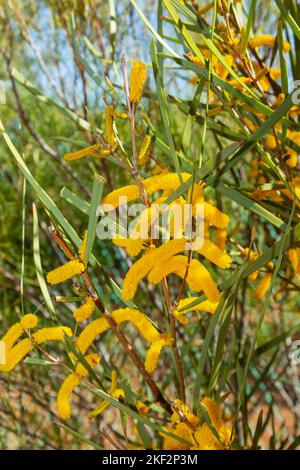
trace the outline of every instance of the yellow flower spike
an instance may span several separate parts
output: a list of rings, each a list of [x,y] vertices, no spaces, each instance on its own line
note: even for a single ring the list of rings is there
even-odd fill
[[[191,447],[185,444],[170,436],[163,434],[161,434],[163,438],[163,450],[176,450],[174,451],[189,450]],[[182,422],[177,425],[175,429],[171,429],[167,428],[166,429],[176,436],[181,438],[186,441],[192,443],[192,431],[186,423]]]
[[[86,320],[93,315],[94,312],[96,307],[92,297],[88,297],[84,303],[84,304],[74,311],[73,316],[77,322],[81,322]]]
[[[58,284],[63,282],[75,276],[84,272],[85,270],[85,265],[81,262],[77,260],[72,260],[61,266],[51,271],[47,274],[47,282],[51,284]]]
[[[252,39],[249,40],[249,43],[250,47],[254,48],[254,49],[261,46],[265,46],[274,47],[275,42],[277,38],[273,36],[268,34],[263,34],[258,36],[257,36]],[[285,52],[289,52],[290,50],[290,45],[287,41],[283,41],[283,51]]]
[[[61,419],[66,420],[71,417],[71,397],[72,393],[76,387],[80,385],[82,377],[87,377],[88,373],[87,369],[81,364],[78,364],[76,368],[76,373],[72,373],[68,375],[62,384],[58,392],[57,399],[57,406],[58,414]],[[93,367],[97,365],[100,361],[100,357],[96,354],[90,354],[84,357],[89,364]]]
[[[130,75],[130,101],[134,103],[139,103],[142,97],[143,90],[145,83],[146,79],[146,75],[147,73],[145,64],[139,61],[135,61],[137,62],[134,62],[131,68]]]
[[[127,119],[128,117],[128,113],[124,112],[121,112],[117,110],[115,112],[115,117],[119,118],[120,119]]]
[[[118,325],[127,321],[133,324],[137,329],[145,338],[147,341],[152,342],[159,338],[159,333],[146,315],[138,310],[129,308],[121,309],[113,311],[111,315],[112,317]],[[103,317],[95,320],[85,327],[83,331],[80,334],[76,341],[76,345],[81,353],[84,354],[97,336],[109,329],[109,325],[106,319]]]
[[[255,295],[256,295],[256,298],[260,300],[263,299],[267,292],[271,284],[272,278],[272,273],[268,273],[264,275],[260,281],[258,286],[257,287]]]
[[[36,327],[38,323],[38,319],[36,315],[30,313],[25,315],[20,319],[20,323],[23,329],[25,329],[29,330]]]
[[[202,255],[217,266],[222,269],[226,269],[230,267],[232,260],[230,256],[226,253],[218,248],[214,243],[207,239],[204,239],[203,247],[194,251]]]
[[[21,320],[10,327],[7,332],[2,338],[2,342],[5,344],[6,354],[11,349],[14,344],[20,337],[24,332],[25,329],[29,330],[35,327],[38,323],[38,319],[35,315],[31,314],[25,314],[21,319]]]
[[[119,237],[115,238],[112,240],[113,242],[116,246],[125,248],[127,252],[130,256],[137,256],[142,250],[144,241],[141,239],[139,239],[123,238],[119,236]]]
[[[0,371],[7,372],[11,371],[18,363],[22,361],[27,354],[35,347],[34,342],[41,344],[48,341],[59,341],[64,340],[64,333],[71,337],[72,333],[71,328],[61,326],[57,327],[44,328],[39,330],[32,335],[33,341],[28,338],[21,341],[16,345],[9,350],[6,357],[6,364],[0,364]]]
[[[150,272],[148,276],[149,282],[156,285],[157,284],[170,274],[175,273],[181,272],[185,271],[188,261],[188,257],[184,255],[179,255],[171,257],[164,262],[155,266]]]
[[[222,250],[224,251],[226,247],[227,231],[224,229],[217,229],[215,233],[215,242],[218,247]]]
[[[178,322],[184,325],[188,324],[189,321],[188,318],[185,317],[185,314],[188,312],[179,312],[179,311],[175,309],[173,312],[173,316],[175,317]]]
[[[83,239],[80,247],[78,253],[79,257],[82,262],[86,264],[87,260],[86,261],[86,256],[87,238],[88,232],[89,231],[85,230]]]
[[[185,249],[186,241],[185,239],[175,239],[167,242],[159,248],[155,249],[148,253],[144,255],[130,268],[125,277],[122,290],[122,295],[124,300],[130,300],[134,295],[136,291],[139,281],[148,274],[151,269],[156,265],[162,263],[169,258],[174,254],[181,252]]]
[[[105,158],[111,155],[112,151],[109,149],[104,148],[101,144],[97,144],[90,146],[78,151],[66,154],[63,159],[67,161],[72,161],[84,158],[90,156],[99,159]]]
[[[151,137],[148,135],[146,135],[143,140],[139,153],[137,159],[139,165],[141,165],[147,162],[148,159],[148,155],[151,141]]]
[[[180,185],[180,181],[177,173],[170,173],[166,174],[162,174],[156,175],[143,180],[143,184],[149,196],[150,195],[159,190],[173,190],[177,189]],[[113,207],[111,209],[119,207],[122,200],[121,197],[127,197],[127,203],[139,198],[140,194],[139,189],[137,185],[129,185],[124,187],[119,188],[113,191],[104,197],[102,203],[105,204],[109,204]],[[181,174],[183,182],[185,182],[191,177],[191,173],[183,173]]]
[[[147,352],[145,362],[145,368],[148,373],[150,373],[154,372],[157,367],[160,354],[163,347],[170,346],[172,343],[172,338],[170,334],[165,333],[161,335],[160,335],[159,339],[158,339],[151,343],[151,345],[148,351]]]
[[[229,223],[229,219],[228,215],[222,212],[214,206],[206,202],[204,202],[204,216],[206,221],[207,221],[213,226],[220,229],[226,229]]]
[[[115,142],[115,138],[113,126],[114,120],[114,108],[112,105],[108,105],[106,109],[105,118],[105,123],[103,137],[105,141],[111,148],[113,147]]]
[[[188,285],[196,292],[203,290],[207,298],[210,302],[217,303],[220,298],[220,293],[209,272],[202,263],[195,259],[191,261],[186,281]]]
[[[61,419],[66,420],[71,417],[71,405],[70,403],[72,391],[79,385],[81,381],[79,377],[72,373],[65,379],[60,388],[57,397],[57,406],[58,414]]]
[[[288,250],[288,257],[291,263],[296,274],[300,274],[300,248],[293,248]]]
[[[182,298],[179,303],[177,307],[178,313],[181,314],[186,314],[187,312],[194,311],[202,311],[207,312],[213,314],[218,306],[218,302],[214,303],[209,301],[210,300],[206,300],[192,307],[185,309],[186,306],[190,304],[194,300],[196,300],[192,297],[188,297],[186,298]]]

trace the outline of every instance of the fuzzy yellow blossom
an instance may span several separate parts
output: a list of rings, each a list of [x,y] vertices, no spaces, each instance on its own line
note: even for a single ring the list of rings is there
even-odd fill
[[[5,345],[6,354],[11,349],[14,344],[20,337],[24,333],[24,329],[29,330],[35,327],[38,323],[38,319],[35,315],[31,314],[25,314],[21,319],[21,320],[10,327],[6,334],[2,337],[2,341]]]
[[[103,137],[105,141],[111,148],[113,147],[115,142],[115,138],[113,126],[114,120],[114,106],[110,105],[106,107],[105,118],[105,123]]]
[[[113,242],[114,244],[119,247],[124,247],[129,255],[131,256],[135,256],[139,255],[143,248],[144,241],[145,240],[141,239],[123,238],[119,236],[115,238],[114,237]]]
[[[254,48],[254,49],[261,46],[265,46],[274,47],[275,42],[277,38],[273,36],[268,34],[263,34],[250,39],[249,43],[250,47]],[[290,50],[290,45],[287,41],[283,41],[283,48],[284,52],[289,52]]]
[[[172,343],[172,338],[169,334],[165,333],[161,335],[160,335],[159,339],[156,340],[152,342],[150,347],[148,351],[147,352],[145,362],[145,368],[147,372],[152,373],[157,367],[158,361],[161,351],[163,347],[170,346]]]
[[[72,260],[61,266],[51,271],[47,274],[47,279],[48,283],[53,284],[58,284],[63,282],[85,271],[85,265],[81,262],[77,260]]]
[[[173,255],[181,252],[185,249],[186,241],[185,239],[175,239],[165,243],[165,244],[158,248],[153,250],[149,253],[144,254],[129,270],[126,275],[124,281],[122,289],[122,295],[125,300],[130,300],[134,295],[136,291],[138,284],[143,277],[145,277],[154,266],[162,263]]]
[[[140,61],[135,61],[137,62],[134,62],[131,68],[130,75],[130,100],[134,103],[139,103],[142,97],[143,90],[145,83],[146,79],[146,75],[147,73],[145,64]]]
[[[78,253],[78,255],[80,259],[83,263],[87,263],[86,256],[87,238],[88,232],[89,231],[85,230],[83,239],[80,247]]]
[[[226,246],[227,233],[226,229],[217,229],[215,232],[215,242],[218,247],[222,250],[224,251]]]
[[[213,226],[220,229],[226,229],[229,223],[229,219],[228,215],[222,212],[218,209],[210,204],[211,203],[204,202],[204,216],[206,221],[207,221]]]
[[[43,328],[32,334],[32,340],[28,338],[22,340],[9,350],[6,356],[6,363],[2,365],[0,363],[0,371],[7,372],[11,371],[18,363],[22,361],[27,354],[35,347],[35,343],[40,344],[49,341],[60,341],[64,340],[64,335],[71,336],[72,332],[70,328],[62,326],[57,327]]]
[[[194,298],[192,297],[187,297],[189,298],[185,298],[181,299],[176,309],[174,310],[173,314],[178,321],[183,324],[187,324],[189,319],[185,318],[185,316],[188,312],[193,311],[202,311],[207,312],[213,314],[215,311],[217,307],[218,303],[214,303],[209,301],[210,300],[206,300],[194,306],[188,308],[184,308],[193,302]]]
[[[288,250],[288,257],[291,263],[296,274],[300,275],[300,248],[293,248]]]
[[[198,253],[202,255],[210,261],[220,268],[224,269],[229,268],[232,262],[232,260],[230,256],[226,253],[218,248],[218,246],[214,244],[214,243],[207,239],[204,239],[204,240],[202,248],[194,250]]]
[[[221,450],[230,449],[232,445],[232,440],[231,429],[227,426],[225,424],[222,418],[220,409],[214,401],[210,398],[206,397],[201,402],[202,407],[204,408],[217,435],[211,430],[207,422],[203,419],[199,420],[190,413],[185,407],[185,405],[178,404],[177,406],[180,410],[180,417],[178,414],[178,422],[172,417],[173,427],[175,424],[175,429],[165,428],[174,434],[190,443],[190,445],[185,445],[179,442],[175,439],[164,435],[164,444],[163,446],[164,450],[186,450],[190,449],[197,450]],[[188,420],[192,425],[192,427],[188,425],[185,420]]]
[[[127,308],[123,309],[119,309],[112,312],[112,317],[118,325],[127,321],[133,324],[137,329],[149,342],[153,342],[159,338],[159,333],[145,314],[135,309]],[[82,354],[84,354],[97,336],[109,329],[109,325],[106,319],[103,317],[95,320],[85,327],[83,331],[80,334],[76,341],[76,345]]]
[[[85,377],[89,374],[87,370],[82,364],[78,364],[76,367],[75,373],[71,373],[70,375],[66,377],[59,390],[57,397],[57,406],[58,414],[61,419],[66,420],[70,418],[71,414],[71,396],[73,391],[81,382],[81,378]],[[91,354],[84,357],[90,366],[95,367],[99,363],[100,359],[97,354]]]
[[[262,299],[263,299],[267,292],[271,284],[272,278],[272,273],[268,273],[264,275],[260,281],[255,293],[257,299],[261,300]]]
[[[159,190],[173,190],[177,189],[180,185],[180,180],[177,173],[169,173],[167,174],[161,174],[153,176],[143,180],[143,184],[149,196],[150,195]],[[122,197],[127,198],[127,202],[130,202],[134,200],[139,198],[140,194],[139,189],[137,185],[127,185],[129,186],[122,187],[109,193],[109,194],[104,197],[102,203],[112,205],[111,209],[119,207],[122,201]],[[191,173],[182,173],[181,176],[184,183],[191,177]]]
[[[93,315],[94,312],[96,307],[92,297],[88,297],[84,303],[83,305],[82,305],[74,311],[73,316],[77,322],[81,322],[86,320]]]
[[[137,159],[139,165],[145,164],[148,159],[148,155],[151,141],[151,137],[148,135],[146,135],[143,140],[142,143]]]
[[[64,159],[67,161],[71,161],[81,159],[90,156],[99,159],[105,158],[112,154],[110,149],[108,149],[104,148],[101,144],[96,144],[91,146],[90,146],[78,151],[70,153],[65,154]]]

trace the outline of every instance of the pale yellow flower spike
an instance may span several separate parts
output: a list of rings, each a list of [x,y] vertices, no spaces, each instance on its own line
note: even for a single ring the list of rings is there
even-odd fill
[[[74,311],[73,316],[77,322],[81,322],[86,320],[92,316],[94,312],[96,307],[92,297],[88,297],[84,303],[84,304]]]
[[[157,367],[160,354],[163,347],[170,346],[172,343],[172,338],[170,334],[165,333],[161,335],[160,335],[159,339],[158,339],[151,343],[151,345],[148,351],[147,352],[145,362],[145,368],[148,373],[152,373]]]
[[[147,275],[152,268],[158,264],[162,263],[173,255],[180,252],[184,251],[186,244],[186,239],[175,239],[167,242],[160,247],[144,255],[130,268],[125,277],[122,290],[122,295],[124,300],[128,300],[132,299],[136,291],[137,286],[141,279]]]
[[[8,351],[5,364],[0,364],[0,371],[7,372],[11,370],[35,347],[34,343],[41,344],[48,341],[60,341],[64,340],[64,334],[70,337],[72,334],[71,328],[61,326],[57,327],[44,328],[39,330],[32,335],[33,341],[28,338],[21,341],[16,345]]]
[[[256,48],[262,46],[266,46],[273,47],[275,43],[276,39],[277,38],[273,36],[268,34],[263,34],[258,36],[257,36],[252,39],[250,39],[249,43],[252,48]],[[289,52],[290,50],[290,45],[287,41],[283,41],[283,51],[285,52]]]
[[[87,377],[88,373],[87,369],[81,364],[78,364],[75,371],[77,373],[72,373],[68,376],[66,378],[62,384],[58,392],[57,399],[57,406],[58,414],[60,418],[66,420],[70,418],[71,414],[71,396],[73,391],[76,387],[80,385],[82,377]],[[86,361],[88,362],[90,366],[94,367],[100,362],[100,357],[96,354],[90,354],[85,357]]]
[[[123,309],[119,309],[112,312],[112,317],[118,325],[127,321],[133,324],[144,337],[147,341],[152,342],[159,338],[159,333],[145,314],[135,309],[127,308]],[[82,354],[84,354],[97,336],[109,329],[109,324],[105,318],[100,318],[95,320],[85,327],[84,329],[80,334],[76,341],[76,345]]]
[[[148,159],[148,154],[151,141],[151,137],[148,135],[146,135],[143,140],[139,153],[137,159],[139,165],[145,164]]]
[[[69,161],[71,161],[81,159],[86,157],[91,156],[95,158],[100,159],[108,157],[112,153],[110,149],[102,148],[104,147],[100,144],[97,144],[90,146],[78,151],[70,153],[68,153],[64,156],[64,160]]]
[[[29,330],[35,327],[38,323],[38,319],[35,315],[31,314],[27,314],[22,317],[20,321],[11,326],[5,335],[3,336],[2,341],[5,345],[6,355],[14,344],[20,337],[24,333],[24,329]]]
[[[209,272],[202,263],[195,259],[192,260],[190,265],[189,270],[187,277],[187,283],[191,289],[192,289],[196,292],[203,290],[208,300],[214,303],[219,302],[220,297],[220,293]]]
[[[143,184],[149,196],[150,195],[159,190],[165,191],[166,190],[173,190],[177,189],[180,185],[180,181],[177,173],[169,173],[167,174],[161,174],[153,176],[143,180]],[[134,200],[139,198],[140,194],[139,189],[137,185],[129,185],[124,187],[119,188],[113,191],[104,197],[102,203],[105,204],[109,204],[113,207],[109,210],[119,207],[122,201],[121,197],[123,196],[127,198],[127,202],[130,202]],[[185,182],[191,177],[191,173],[183,173],[181,174],[183,182]]]
[[[258,286],[257,287],[255,295],[256,295],[256,298],[260,300],[263,299],[267,292],[271,284],[272,278],[272,273],[268,273],[264,275],[260,281]]]
[[[47,274],[47,282],[51,284],[58,284],[63,282],[77,275],[82,273],[85,269],[85,265],[81,262],[77,260],[72,260],[61,266],[53,270]]]
[[[146,79],[146,75],[147,73],[145,64],[139,61],[135,61],[137,62],[134,62],[131,68],[130,75],[130,101],[134,102],[135,103],[139,103],[142,97],[143,90]]]
[[[112,105],[108,105],[106,109],[105,122],[104,132],[103,137],[105,141],[111,148],[113,147],[115,142],[115,138],[113,126],[114,120],[114,108]]]
[[[87,238],[88,232],[89,231],[85,230],[83,239],[80,247],[78,253],[79,257],[82,262],[86,264],[87,260],[86,261],[86,256]]]
[[[214,244],[214,243],[207,239],[204,239],[203,245],[202,248],[194,250],[198,253],[202,255],[217,266],[222,269],[226,269],[230,267],[232,260],[230,256],[226,253],[218,248],[218,246]]]

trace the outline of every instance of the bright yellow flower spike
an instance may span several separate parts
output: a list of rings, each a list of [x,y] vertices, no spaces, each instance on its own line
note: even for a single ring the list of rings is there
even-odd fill
[[[190,287],[192,289],[196,292],[203,290],[206,296],[209,301],[215,303],[219,302],[220,298],[220,293],[208,270],[204,266],[204,265],[196,259],[192,260],[190,265],[189,270],[187,277],[187,283]]]
[[[220,268],[224,269],[229,268],[232,262],[232,260],[230,256],[226,253],[218,248],[218,246],[214,244],[214,243],[207,239],[204,239],[203,247],[195,251],[203,256]]]
[[[148,135],[146,135],[143,140],[142,143],[137,159],[139,165],[145,164],[148,159],[148,154],[151,141],[151,137]]]
[[[59,390],[57,397],[57,406],[58,414],[60,418],[66,420],[70,418],[71,414],[71,396],[73,391],[81,382],[81,378],[85,377],[89,374],[87,370],[82,364],[78,364],[76,368],[75,372],[66,377]],[[85,357],[86,361],[88,362],[90,366],[94,367],[100,362],[100,357],[96,354],[90,354]]]
[[[81,262],[77,260],[72,260],[61,266],[53,270],[47,274],[47,282],[51,284],[58,284],[63,282],[85,271],[85,265]]]
[[[147,73],[145,64],[139,61],[135,61],[137,62],[134,62],[131,68],[130,75],[130,100],[134,103],[139,103],[142,97],[143,89],[145,84],[146,78],[146,73]]]
[[[106,143],[112,148],[113,148],[115,142],[115,138],[113,126],[114,120],[114,108],[112,105],[108,105],[106,109],[105,118],[105,123],[103,137]]]
[[[273,36],[268,34],[264,34],[254,37],[255,38],[249,40],[249,45],[254,49],[261,46],[265,46],[274,47],[275,42],[277,38]],[[284,52],[289,52],[290,50],[290,45],[287,41],[283,41],[283,48]]]
[[[112,312],[112,317],[118,325],[127,321],[133,324],[138,330],[149,342],[153,342],[159,338],[159,333],[149,319],[141,312],[135,309],[126,308],[124,309],[119,309]],[[103,317],[95,320],[85,327],[77,339],[76,344],[81,353],[84,354],[97,336],[109,329],[109,325],[106,319]]]
[[[84,303],[84,304],[74,311],[73,316],[77,322],[81,322],[86,320],[93,315],[94,312],[96,307],[92,297],[88,297]]]
[[[165,333],[165,334],[160,335],[159,339],[153,341],[148,351],[147,352],[145,362],[145,368],[147,372],[152,373],[157,367],[158,362],[161,351],[163,347],[170,346],[172,343],[172,338],[169,334]]]
[[[159,174],[143,180],[143,184],[149,196],[150,195],[159,190],[173,190],[177,189],[180,185],[180,181],[177,173],[170,173],[166,174]],[[119,188],[113,191],[104,197],[102,203],[111,205],[113,209],[119,207],[121,201],[120,197],[124,196],[127,198],[127,202],[130,202],[134,200],[139,198],[140,194],[139,189],[137,185],[129,185],[124,187]],[[181,174],[183,182],[185,182],[191,177],[191,173],[183,173]]]
[[[206,202],[204,202],[204,216],[206,221],[207,221],[213,226],[220,229],[226,229],[229,223],[229,218],[227,214],[225,214],[215,207],[210,204]]]
[[[186,298],[182,298],[179,303],[176,310],[177,310],[179,315],[181,314],[182,315],[187,313],[191,311],[202,311],[207,312],[213,314],[218,306],[218,302],[214,303],[207,300],[204,301],[192,307],[185,309],[185,307],[193,302],[194,298],[192,297],[188,297]]]
[[[16,345],[9,350],[6,357],[6,364],[0,364],[0,371],[4,372],[8,372],[12,370],[18,363],[22,361],[27,354],[35,347],[34,343],[41,344],[48,341],[60,341],[64,340],[64,335],[71,336],[72,332],[70,328],[62,326],[57,327],[43,328],[32,334],[33,342],[28,338],[21,341]]]
[[[150,272],[148,276],[148,280],[153,284],[157,284],[170,274],[174,273],[183,272],[186,270],[188,259],[188,257],[184,255],[178,255],[167,259],[166,262],[163,262],[155,266]]]
[[[173,255],[181,252],[185,249],[186,241],[185,239],[175,239],[165,243],[165,244],[158,248],[144,255],[130,268],[125,277],[122,290],[122,295],[125,300],[130,300],[134,295],[136,291],[138,284],[142,278],[146,276],[153,267],[164,262],[166,260]]]
[[[300,248],[293,248],[288,250],[288,257],[291,263],[296,274],[300,274]]]
[[[27,314],[22,317],[20,321],[11,326],[5,335],[3,336],[2,341],[5,345],[6,353],[11,349],[14,344],[20,337],[24,333],[24,329],[30,330],[35,327],[38,323],[38,319],[35,315],[31,314]]]
[[[113,243],[117,246],[120,247],[124,247],[129,255],[131,256],[135,256],[139,255],[143,248],[144,241],[145,240],[141,239],[123,238],[119,236],[119,237],[113,239]]]
[[[257,287],[255,295],[256,295],[256,298],[260,300],[264,298],[271,284],[272,278],[272,273],[266,273],[261,279],[258,286]]]
[[[90,146],[78,151],[70,153],[68,153],[63,157],[67,161],[71,161],[81,159],[90,156],[99,159],[105,158],[111,155],[112,151],[109,149],[104,148],[101,144],[96,144],[91,146]]]
[[[217,229],[215,233],[215,242],[218,247],[222,250],[225,250],[226,246],[227,232],[225,229]]]

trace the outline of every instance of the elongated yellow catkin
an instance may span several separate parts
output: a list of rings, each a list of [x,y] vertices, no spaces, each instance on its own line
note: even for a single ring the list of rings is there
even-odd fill
[[[61,266],[55,269],[47,274],[47,279],[48,283],[53,284],[58,284],[63,282],[77,275],[82,273],[85,269],[85,265],[81,262],[77,260],[72,260]]]
[[[145,314],[135,309],[126,308],[124,309],[120,309],[113,311],[111,315],[112,317],[118,325],[124,322],[131,322],[137,329],[149,342],[153,342],[160,336],[158,331]],[[109,324],[105,318],[100,318],[95,320],[85,327],[83,331],[80,334],[76,341],[76,345],[82,354],[84,354],[97,336],[109,329]]]
[[[41,344],[48,341],[62,341],[65,339],[65,335],[69,337],[73,336],[72,335],[72,330],[68,327],[63,326],[59,326],[57,327],[48,327],[40,329],[34,333],[33,332],[32,336],[34,340],[37,344]]]
[[[291,263],[296,274],[300,274],[300,248],[291,248],[293,249],[289,249],[288,254],[289,259]]]
[[[206,202],[204,202],[204,216],[206,221],[207,221],[213,226],[217,228],[223,229],[227,228],[229,222],[229,218],[228,215],[222,212],[218,209],[210,204]]]
[[[137,256],[142,251],[144,242],[142,239],[138,239],[124,238],[118,237],[113,239],[113,243],[117,246],[120,247],[124,247],[129,255],[132,256]]]
[[[224,251],[226,246],[227,232],[225,229],[216,229],[215,236],[215,242],[216,244],[219,248],[220,249]]]
[[[81,159],[90,156],[100,159],[104,158],[110,155],[111,154],[111,150],[110,149],[106,149],[100,144],[97,144],[90,146],[78,151],[70,153],[65,154],[64,159],[67,161],[71,161]]]
[[[86,320],[93,315],[94,312],[96,307],[92,297],[88,297],[84,303],[84,304],[74,311],[73,316],[77,322],[81,322]]]
[[[172,273],[176,273],[179,271],[185,270],[188,262],[188,257],[183,255],[178,255],[172,257],[168,259],[164,262],[154,267],[150,272],[148,276],[148,280],[153,284],[157,284],[170,274]]]
[[[142,97],[143,89],[145,84],[146,78],[146,68],[145,64],[140,61],[135,61],[137,62],[134,62],[131,68],[130,75],[130,100],[134,103],[139,103]]]
[[[25,314],[20,321],[11,326],[5,335],[3,336],[2,341],[5,345],[6,353],[7,353],[24,332],[24,328],[25,329],[29,330],[35,327],[38,323],[38,319],[35,315],[31,314]]]
[[[195,259],[193,259],[190,264],[189,271],[187,277],[187,283],[190,287],[192,289],[196,292],[203,290],[208,300],[214,303],[218,302],[220,298],[220,293],[209,272],[202,263]]]
[[[182,298],[179,303],[177,307],[179,314],[184,314],[190,311],[202,311],[210,313],[214,313],[217,307],[218,303],[214,303],[207,300],[201,302],[194,306],[188,308],[184,308],[188,305],[192,303],[195,298],[193,297],[190,297],[186,298]]]
[[[167,242],[155,250],[155,247],[151,252],[144,255],[133,265],[127,273],[125,277],[122,289],[122,295],[125,300],[130,300],[134,295],[136,291],[137,286],[141,279],[147,275],[152,268],[158,264],[161,264],[175,254],[184,251],[186,244],[186,239],[174,239]]]
[[[272,278],[272,273],[266,273],[261,279],[258,286],[257,287],[255,295],[256,295],[256,298],[260,300],[264,298],[271,284]]]
[[[142,165],[143,164],[148,160],[148,154],[150,146],[151,141],[151,137],[148,135],[146,135],[143,140],[139,153],[137,158],[138,164]]]
[[[106,107],[105,119],[105,123],[103,137],[105,141],[111,148],[113,147],[115,142],[115,138],[113,126],[114,120],[114,106],[110,105]]]
[[[203,245],[200,249],[196,249],[195,251],[203,256],[220,268],[224,269],[229,268],[232,262],[232,260],[230,256],[226,253],[218,248],[218,246],[214,244],[214,243],[207,239],[204,239],[203,244]]]
[[[145,362],[145,368],[147,372],[152,373],[157,367],[160,354],[163,347],[170,346],[172,343],[172,339],[171,335],[165,333],[161,335],[158,339],[151,343],[151,345],[147,352]]]
[[[75,373],[68,375],[62,384],[58,392],[57,399],[56,401],[57,405],[58,414],[61,419],[66,420],[71,417],[71,397],[72,393],[76,387],[80,385],[81,381],[81,378],[88,376],[88,371],[83,365],[79,363],[76,367]],[[86,356],[85,355],[85,359],[91,367],[95,367],[100,361],[100,357],[96,354],[93,353]]]
[[[266,46],[273,47],[275,43],[276,39],[277,38],[273,36],[268,34],[263,34],[258,36],[257,36],[252,39],[250,39],[249,44],[252,48],[256,48],[262,46]],[[283,51],[285,52],[289,52],[291,47],[289,43],[287,41],[283,41]]]

